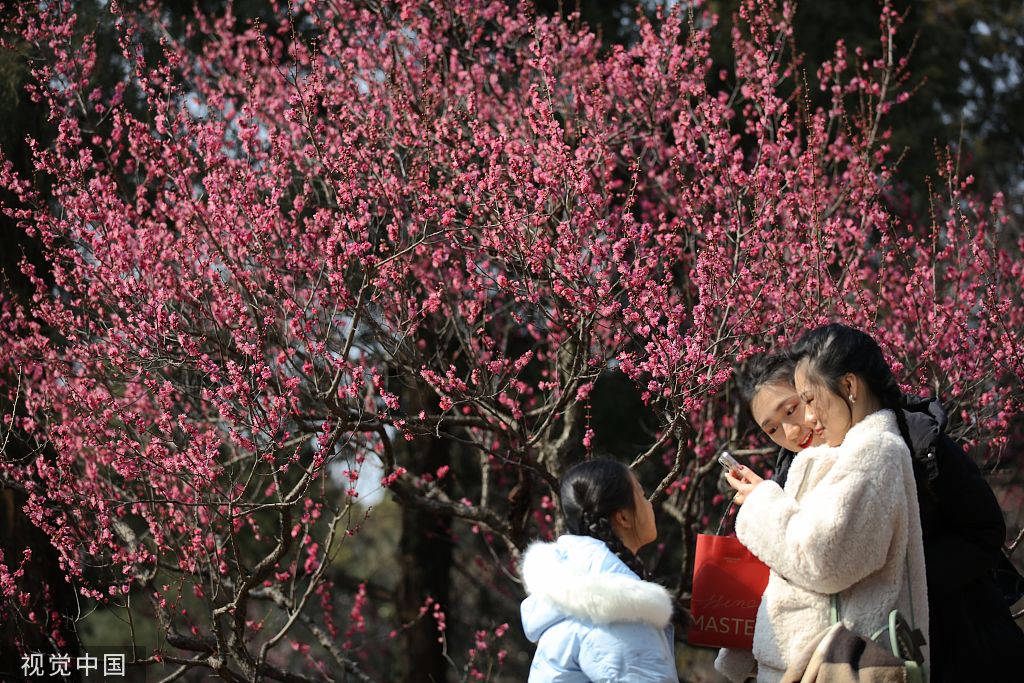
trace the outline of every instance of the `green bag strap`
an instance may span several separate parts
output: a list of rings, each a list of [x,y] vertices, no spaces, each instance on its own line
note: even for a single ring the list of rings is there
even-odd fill
[[[908,596],[910,604],[910,616],[911,628],[915,630],[917,629],[915,620],[913,594],[909,571],[909,535],[908,533],[907,551],[905,559],[904,573],[908,591]],[[839,622],[841,618],[841,609],[839,593],[830,594],[830,626]]]
[[[909,537],[905,562],[904,573],[908,591],[908,598],[910,605],[910,627],[912,631],[911,636],[919,648],[926,644],[924,635],[916,626],[912,588],[909,570]],[[910,658],[904,662],[907,668],[908,683],[923,683],[928,679],[923,667]],[[834,625],[841,620],[841,602],[839,593],[834,593],[830,596],[830,624]],[[897,610],[892,610],[890,614],[888,627],[890,639],[890,648],[893,654],[898,654],[899,650],[896,634],[896,620]],[[870,637],[873,641],[887,628],[884,627]]]

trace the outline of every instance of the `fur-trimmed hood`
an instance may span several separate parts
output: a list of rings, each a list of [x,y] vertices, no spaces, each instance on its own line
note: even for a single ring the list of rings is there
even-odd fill
[[[668,591],[662,586],[642,580],[633,572],[600,541],[589,537],[565,535],[553,543],[534,542],[524,554],[520,571],[529,597],[523,607],[524,628],[530,640],[536,641],[546,629],[567,617],[594,624],[608,624],[622,622],[646,623],[659,628],[667,627],[672,615],[672,603]]]
[[[678,683],[671,618],[672,606],[668,593],[663,587],[642,580],[600,541],[589,537],[565,535],[553,543],[534,543],[524,554],[520,569],[528,595],[520,607],[525,635],[538,646],[530,668],[529,683],[588,683],[592,681],[629,681],[633,683]]]

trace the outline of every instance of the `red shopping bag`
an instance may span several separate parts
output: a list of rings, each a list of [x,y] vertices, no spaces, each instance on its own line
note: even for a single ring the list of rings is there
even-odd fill
[[[751,650],[757,611],[768,580],[769,569],[734,537],[699,534],[697,538],[691,604],[692,624],[688,632],[688,642],[694,645],[743,649]]]

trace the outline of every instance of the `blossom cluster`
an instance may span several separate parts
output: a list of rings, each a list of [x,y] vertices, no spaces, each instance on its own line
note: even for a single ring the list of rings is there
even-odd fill
[[[344,648],[334,644],[337,627],[311,605],[330,602],[331,568],[339,546],[367,521],[356,501],[365,461],[380,463],[379,485],[404,506],[472,524],[470,538],[511,567],[526,537],[556,532],[557,476],[594,438],[590,406],[597,382],[612,371],[627,374],[659,422],[654,445],[637,456],[667,471],[655,494],[686,530],[705,519],[710,456],[728,442],[746,441],[736,410],[733,373],[751,353],[789,341],[810,325],[839,318],[876,334],[908,390],[938,392],[953,409],[963,437],[999,452],[1022,409],[1024,240],[1008,235],[1001,199],[976,198],[952,158],[941,158],[930,217],[901,215],[885,116],[907,99],[907,64],[896,48],[901,14],[884,5],[875,50],[851,50],[842,42],[808,85],[792,51],[792,3],[744,0],[734,24],[730,70],[712,60],[713,13],[677,8],[640,18],[637,42],[604,50],[592,31],[497,1],[386,0],[281,6],[275,23],[243,25],[229,12],[216,20],[197,13],[181,39],[162,33],[160,3],[110,4],[124,78],[111,86],[98,78],[96,44],[68,2],[20,4],[3,39],[25,41],[38,53],[30,95],[45,107],[57,133],[52,145],[33,144],[33,180],[0,158],[0,186],[12,196],[2,210],[44,248],[47,271],[22,265],[35,289],[30,301],[0,300],[4,423],[28,446],[24,457],[0,461],[2,480],[26,492],[26,515],[50,536],[66,575],[84,596],[102,602],[123,600],[133,590],[149,596],[169,643],[180,653],[204,653],[237,676],[280,675],[275,653],[298,622],[314,634],[316,652],[363,676],[348,650],[367,631],[365,582],[352,597]],[[478,456],[425,467],[415,449],[425,439],[448,439]],[[473,679],[507,627],[475,633],[467,670]],[[0,558],[0,587],[13,606],[21,587],[19,558]],[[435,602],[431,614],[443,638],[451,611]],[[287,617],[265,628],[270,611]]]

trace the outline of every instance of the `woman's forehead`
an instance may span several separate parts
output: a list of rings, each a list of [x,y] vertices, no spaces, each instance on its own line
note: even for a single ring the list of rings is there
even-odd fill
[[[758,388],[755,399],[761,399],[769,401],[776,400],[783,398],[796,392],[795,385],[791,379],[781,379],[772,382],[763,384]]]
[[[759,423],[784,406],[787,402],[796,397],[796,390],[792,383],[784,379],[776,382],[763,384],[759,387],[751,402],[751,412]]]
[[[794,370],[793,380],[793,384],[796,390],[799,391],[807,385],[812,384],[808,373],[808,369],[806,361],[801,361],[796,366]]]

